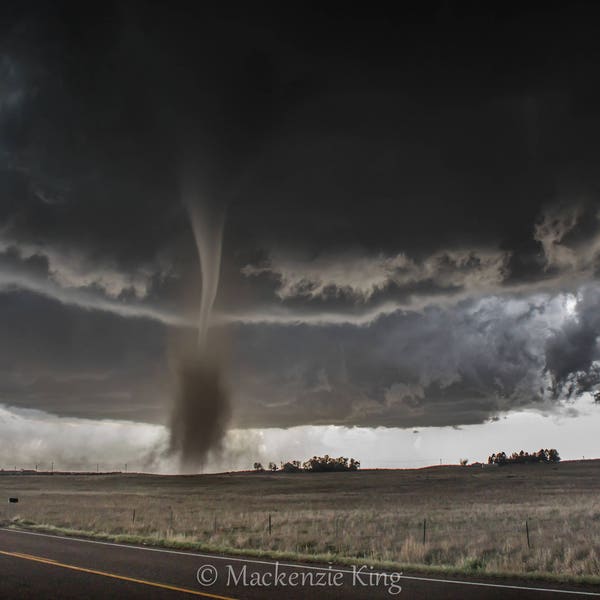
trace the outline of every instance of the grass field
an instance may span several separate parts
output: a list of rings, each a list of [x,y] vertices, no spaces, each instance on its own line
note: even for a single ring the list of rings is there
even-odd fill
[[[0,475],[3,518],[32,526],[73,530],[134,541],[178,545],[225,551],[238,550],[284,556],[305,555],[342,561],[356,559],[382,564],[388,563],[484,573],[519,573],[568,577],[600,575],[600,461],[579,461],[550,465],[516,465],[486,468],[446,466],[414,470],[376,470],[342,473],[242,473],[190,476],[161,476],[134,474],[92,475]],[[19,496],[19,504],[7,504],[7,497]]]

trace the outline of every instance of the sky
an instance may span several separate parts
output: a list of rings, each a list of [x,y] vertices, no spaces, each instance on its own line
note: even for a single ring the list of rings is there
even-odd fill
[[[198,335],[215,365],[223,408],[216,430],[200,398],[198,413],[184,413],[186,435],[209,440],[203,470],[245,468],[257,460],[303,459],[322,452],[354,456],[370,467],[411,466],[484,459],[494,451],[556,447],[566,459],[595,455],[593,433],[600,409],[594,398],[600,390],[600,215],[599,178],[600,90],[594,78],[600,56],[594,3],[406,2],[399,13],[388,8],[251,3],[204,6],[183,2],[33,2],[4,2],[0,10],[0,464],[29,466],[51,460],[73,469],[101,463],[169,473],[178,469],[173,440],[183,364]]]

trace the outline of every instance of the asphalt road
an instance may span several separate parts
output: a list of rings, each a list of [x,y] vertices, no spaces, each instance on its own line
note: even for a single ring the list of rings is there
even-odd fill
[[[99,542],[4,529],[0,529],[0,599],[116,599],[164,599],[200,597],[227,600],[282,598],[286,599],[335,598],[367,599],[394,598],[421,600],[459,600],[480,599],[538,600],[600,598],[600,589],[522,582],[443,579],[375,572],[365,568],[355,571],[350,567],[320,566],[219,556]]]

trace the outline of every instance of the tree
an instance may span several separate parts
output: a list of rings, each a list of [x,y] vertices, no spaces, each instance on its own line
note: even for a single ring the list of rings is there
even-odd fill
[[[505,452],[495,453],[488,457],[488,463],[501,465],[510,464],[550,463],[556,463],[560,461],[560,457],[556,449],[540,449],[539,451],[530,453],[522,450],[518,452],[513,452],[508,458]]]
[[[495,453],[488,457],[488,464],[495,464],[502,465],[507,463],[508,459],[505,452],[498,452],[500,453]]]
[[[289,462],[286,462],[284,465],[283,463],[281,469],[286,473],[296,473],[301,471],[300,462],[298,461],[293,461]]]
[[[360,467],[360,461],[350,458],[342,457],[334,458],[326,455],[322,457],[315,456],[304,462],[303,469],[307,471],[314,472],[350,471],[357,471]]]
[[[253,466],[254,470],[258,472],[260,472],[264,471],[264,469],[262,463],[258,462],[255,462]]]

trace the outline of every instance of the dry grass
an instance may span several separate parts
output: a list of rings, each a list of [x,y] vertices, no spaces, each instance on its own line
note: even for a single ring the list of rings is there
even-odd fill
[[[600,460],[549,465],[516,465],[496,468],[440,467],[419,470],[367,471],[355,473],[310,474],[236,474],[164,477],[147,475],[29,476],[0,476],[0,495],[19,495],[19,505],[5,505],[6,517],[59,528],[182,543],[200,543],[206,547],[329,556],[483,572],[540,573],[568,576],[600,576]],[[527,544],[525,520],[529,523],[531,549]],[[427,519],[426,540],[423,544],[423,519]],[[268,531],[268,514],[272,514],[272,533]]]

